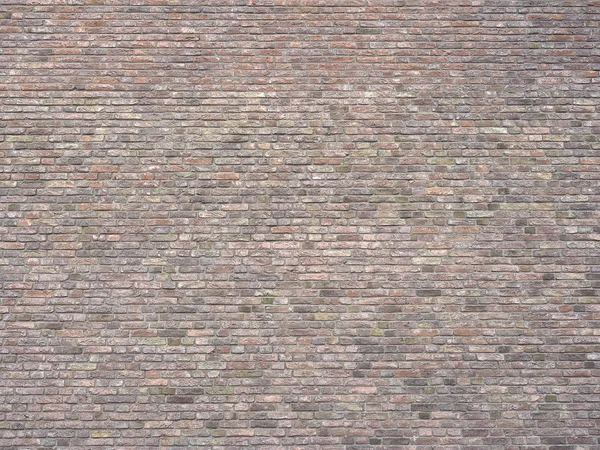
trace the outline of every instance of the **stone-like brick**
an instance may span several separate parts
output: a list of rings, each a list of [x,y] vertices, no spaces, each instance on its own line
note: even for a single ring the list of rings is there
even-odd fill
[[[291,0],[35,1],[3,2],[0,19],[0,449],[207,448],[218,450],[265,449],[599,449],[600,351],[600,124],[600,3],[596,0],[447,0]]]

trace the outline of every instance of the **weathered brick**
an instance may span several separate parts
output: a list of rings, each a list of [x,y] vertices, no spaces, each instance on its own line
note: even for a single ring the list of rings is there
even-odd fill
[[[0,448],[90,448],[333,449],[590,449],[598,447],[600,240],[600,67],[598,63],[600,4],[597,0],[484,1],[350,0],[68,1],[4,2],[0,17]]]

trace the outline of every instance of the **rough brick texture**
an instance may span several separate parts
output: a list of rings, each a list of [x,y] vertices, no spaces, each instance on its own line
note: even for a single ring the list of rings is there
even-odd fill
[[[0,447],[4,449],[333,449],[511,449],[552,450],[600,449],[600,1],[588,0],[3,0],[0,9]]]

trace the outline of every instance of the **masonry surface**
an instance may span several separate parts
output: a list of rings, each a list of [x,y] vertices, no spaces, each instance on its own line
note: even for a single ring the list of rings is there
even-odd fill
[[[205,0],[6,0],[0,8],[0,445],[4,449],[349,449],[518,449],[541,450],[600,449],[600,2],[596,0]]]

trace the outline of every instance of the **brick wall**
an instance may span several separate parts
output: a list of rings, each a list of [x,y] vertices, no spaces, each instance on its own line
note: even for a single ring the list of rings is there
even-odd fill
[[[6,0],[0,10],[0,447],[8,449],[180,448],[243,449],[600,449],[600,142],[600,3],[596,0],[146,0]]]

